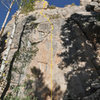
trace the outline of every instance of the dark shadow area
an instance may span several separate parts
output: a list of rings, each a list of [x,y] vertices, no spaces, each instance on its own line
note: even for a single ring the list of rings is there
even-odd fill
[[[6,44],[5,41],[7,38],[7,33],[1,37],[0,42],[0,64],[1,66],[2,58],[2,54],[5,49]]]
[[[63,70],[64,69],[70,68],[71,69],[70,71],[66,71],[65,75],[65,79],[67,83],[67,88],[65,93],[64,96],[63,100],[81,100],[85,97],[90,95],[96,92],[100,87],[98,87],[92,86],[92,82],[93,84],[97,78],[98,81],[99,79],[98,84],[100,84],[99,76],[100,74],[100,66],[97,62],[97,56],[96,52],[97,48],[96,44],[100,44],[100,31],[97,27],[95,23],[96,19],[95,20],[95,16],[89,15],[90,16],[86,15],[74,14],[69,18],[67,19],[65,24],[62,26],[61,31],[62,29],[61,36],[62,44],[65,49],[66,50],[59,55],[62,59],[62,62],[59,64],[59,68]],[[99,100],[98,98],[97,96],[95,100]]]
[[[35,98],[36,96],[37,100],[47,100],[51,99],[51,90],[45,85],[43,77],[43,73],[39,70],[41,69],[37,69],[36,67],[33,67],[31,70],[32,73],[35,74],[36,78],[35,84],[36,88],[34,92],[35,94]],[[54,87],[53,86],[52,95],[52,100],[60,100],[62,95],[62,93],[60,89],[60,87],[59,85],[58,87],[56,83]],[[32,100],[33,100],[33,99],[32,98]]]

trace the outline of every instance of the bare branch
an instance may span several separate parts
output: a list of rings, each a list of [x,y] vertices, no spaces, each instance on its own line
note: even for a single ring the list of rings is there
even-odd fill
[[[2,1],[0,2],[8,9],[9,9],[6,4]]]
[[[2,26],[0,33],[0,38],[2,36],[5,26],[6,23],[9,15],[12,7],[14,3],[15,0],[13,0],[11,3],[10,7],[8,11],[5,19]]]

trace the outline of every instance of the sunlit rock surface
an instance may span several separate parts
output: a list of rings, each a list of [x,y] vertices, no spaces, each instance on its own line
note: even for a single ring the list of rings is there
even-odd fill
[[[99,16],[97,12],[96,14],[86,11],[85,7],[86,3],[81,6],[67,6],[69,7],[51,9],[46,7],[43,13],[49,18],[55,29],[52,31],[53,41],[52,40],[53,46],[53,59],[52,76],[51,73],[51,26],[49,22],[40,13],[42,7],[34,11],[29,13],[28,15],[20,14],[16,22],[16,28],[15,33],[11,47],[8,57],[8,63],[6,66],[4,79],[0,80],[0,94],[3,98],[4,94],[6,98],[10,95],[13,97],[18,97],[21,99],[25,98],[29,96],[30,100],[34,100],[35,97],[38,100],[50,100],[51,94],[51,84],[53,88],[52,93],[53,100],[92,100],[99,100],[100,96],[100,66],[100,31]],[[4,36],[5,36],[7,32],[11,32],[13,26],[14,20],[13,22],[13,18],[7,25],[4,32]],[[4,37],[0,43],[3,45]],[[86,0],[82,0],[83,4]],[[0,52],[4,52],[2,49]],[[9,41],[9,36],[7,38]],[[52,80],[52,85],[51,83]]]

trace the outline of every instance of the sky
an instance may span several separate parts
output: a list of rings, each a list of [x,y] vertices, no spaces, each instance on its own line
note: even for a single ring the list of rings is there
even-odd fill
[[[64,7],[66,5],[74,3],[77,5],[81,4],[80,3],[80,0],[46,0],[48,1],[50,5],[54,5],[58,7]],[[1,0],[0,1],[0,30],[1,28],[1,27],[5,18],[6,14],[8,10],[7,7],[6,9],[4,5],[2,5]],[[10,19],[11,21],[11,16],[15,13],[18,8],[16,4],[14,4],[12,8],[11,12],[8,18],[7,23]],[[5,1],[7,0],[4,0]],[[3,0],[2,0],[2,1],[3,1]]]

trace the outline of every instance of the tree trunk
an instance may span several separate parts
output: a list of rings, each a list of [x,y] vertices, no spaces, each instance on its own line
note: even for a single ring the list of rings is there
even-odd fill
[[[7,21],[9,15],[11,11],[11,9],[13,5],[15,0],[13,0],[11,3],[10,7],[8,11],[4,21],[0,32],[0,39],[4,31],[5,25]]]
[[[16,18],[15,21],[15,22],[14,22],[12,30],[9,41],[7,43],[7,47],[3,54],[2,59],[3,59],[1,64],[0,71],[0,76],[1,78],[6,64],[5,61],[6,63],[7,59],[10,49],[13,39],[15,32],[16,24]],[[19,15],[20,11],[18,11],[17,10],[16,15],[15,17],[17,17]]]

